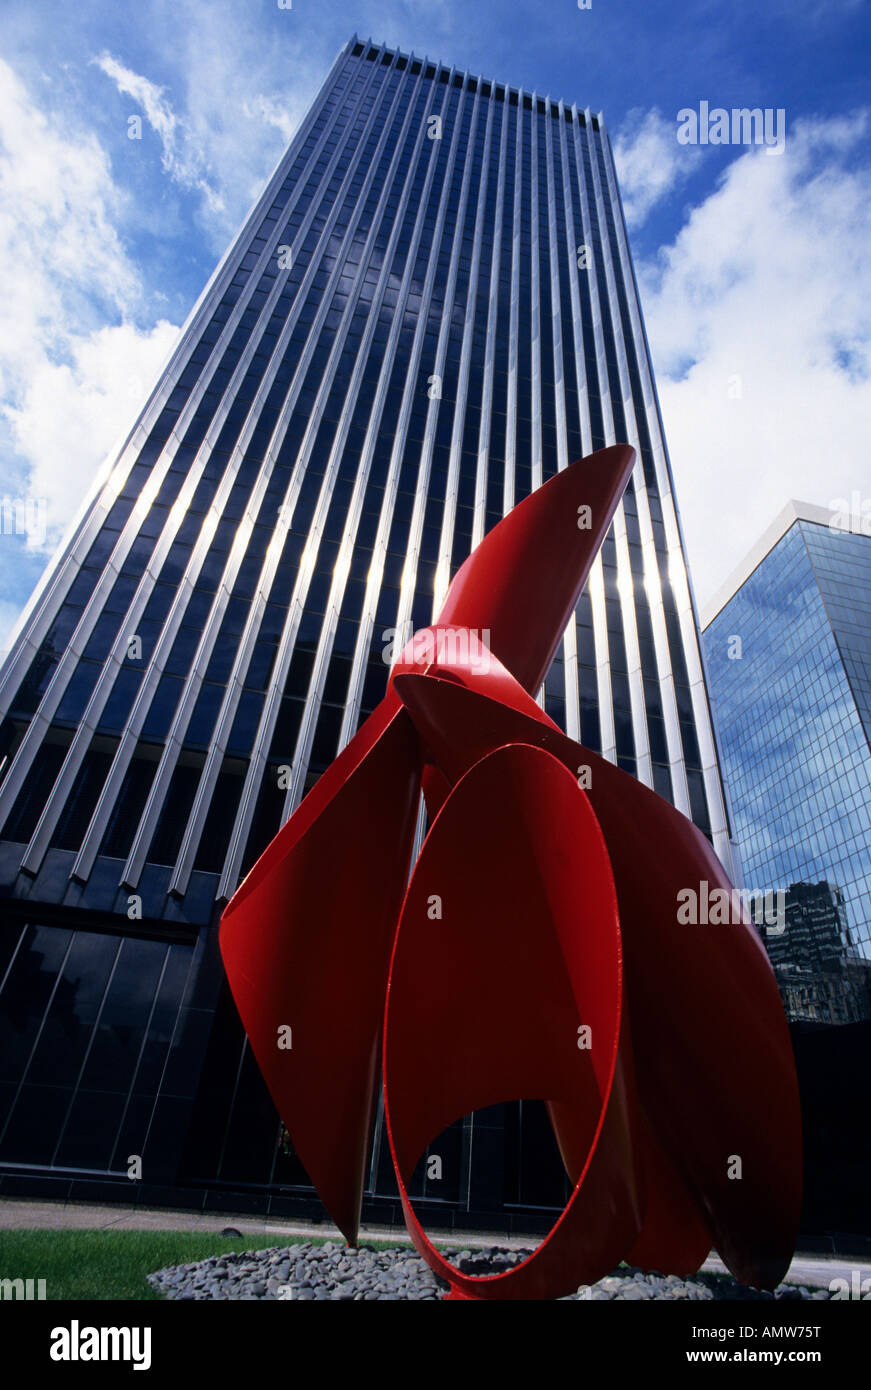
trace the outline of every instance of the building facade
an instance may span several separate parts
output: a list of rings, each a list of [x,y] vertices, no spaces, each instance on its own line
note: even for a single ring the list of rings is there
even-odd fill
[[[269,183],[191,314],[174,353],[120,454],[108,462],[25,614],[0,677],[0,881],[4,919],[0,943],[0,1189],[119,1195],[229,1207],[316,1210],[311,1191],[261,1082],[225,986],[215,942],[219,912],[248,868],[385,691],[392,633],[429,624],[459,563],[511,506],[572,460],[618,440],[636,446],[637,468],[540,697],[565,731],[629,771],[693,818],[729,866],[729,835],[672,483],[608,137],[601,115],[353,37],[342,51]],[[440,1146],[443,1175],[416,1188],[443,1220],[492,1220],[560,1207],[566,1190],[540,1103],[519,1101],[458,1122]],[[379,1121],[364,1214],[384,1213],[396,1198]]]
[[[764,936],[788,1017],[795,1022],[847,1024],[871,1018],[871,588],[871,536],[863,529],[862,518],[791,502],[708,609],[703,639],[737,843],[746,883],[763,892],[779,891],[784,894],[785,930]]]

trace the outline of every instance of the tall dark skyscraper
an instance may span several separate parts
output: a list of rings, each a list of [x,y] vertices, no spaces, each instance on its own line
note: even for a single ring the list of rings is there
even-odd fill
[[[385,692],[392,636],[427,625],[467,553],[514,504],[572,460],[617,440],[635,445],[638,466],[541,694],[547,710],[568,732],[653,787],[698,823],[729,867],[729,837],[673,490],[608,138],[600,115],[355,38],[342,51],[267,187],[194,309],[169,364],[111,469],[98,481],[71,539],[45,574],[0,675],[0,882],[5,916],[0,940],[0,1189],[129,1195],[131,1155],[143,1159],[137,1193],[157,1199],[290,1209],[312,1195],[263,1087],[225,989],[214,937],[220,907],[284,820]],[[526,1101],[459,1122],[442,1148],[443,1176],[420,1184],[445,1215],[561,1205],[562,1176],[543,1155],[544,1120]],[[373,1145],[369,1214],[385,1210],[392,1183],[378,1128]]]

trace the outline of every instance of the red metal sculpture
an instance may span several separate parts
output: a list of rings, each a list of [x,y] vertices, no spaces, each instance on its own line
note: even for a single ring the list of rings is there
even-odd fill
[[[385,698],[276,836],[223,912],[219,941],[234,998],[269,1090],[326,1209],[351,1244],[356,1241],[380,1067],[388,1134],[407,1225],[416,1248],[458,1298],[555,1298],[603,1277],[621,1260],[666,1273],[691,1274],[714,1246],[738,1280],[767,1288],[782,1278],[793,1253],[801,1196],[801,1136],[797,1084],[788,1029],[767,955],[747,917],[727,925],[686,925],[679,920],[678,895],[684,889],[732,889],[707,840],[688,819],[638,781],[564,735],[531,697],[539,689],[631,473],[635,451],[620,444],[593,454],[551,478],[491,531],[456,574],[435,627],[416,635],[394,666]],[[573,1192],[560,1218],[532,1257],[496,1277],[465,1276],[438,1254],[417,1220],[406,1186],[425,1148],[454,1120],[480,1107],[525,1097],[545,1100]],[[408,881],[420,789],[424,790],[431,827]]]

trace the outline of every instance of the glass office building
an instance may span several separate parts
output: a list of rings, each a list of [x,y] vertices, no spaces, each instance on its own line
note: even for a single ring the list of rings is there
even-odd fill
[[[747,886],[784,893],[785,930],[763,934],[790,1020],[844,1025],[871,1018],[871,537],[863,532],[861,519],[792,502],[708,609],[703,640],[737,843]]]
[[[672,483],[608,138],[601,115],[354,37],[344,48],[262,195],[193,310],[173,355],[120,454],[109,462],[28,608],[0,676],[0,894],[0,1191],[52,1191],[302,1211],[313,1196],[253,1063],[224,982],[215,942],[219,911],[261,851],[385,691],[389,631],[427,625],[470,548],[516,503],[573,459],[623,439],[639,453],[633,478],[540,696],[562,728],[654,788],[695,820],[728,864],[730,843]],[[459,1122],[442,1145],[444,1177],[425,1191],[445,1219],[560,1206],[565,1190],[540,1106],[520,1101]],[[395,1202],[380,1122],[373,1137],[369,1216]]]

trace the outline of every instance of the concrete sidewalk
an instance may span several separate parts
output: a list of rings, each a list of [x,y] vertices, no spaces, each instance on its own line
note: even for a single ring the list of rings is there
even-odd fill
[[[164,1230],[219,1233],[229,1226],[243,1235],[275,1235],[277,1245],[282,1236],[316,1237],[344,1242],[342,1235],[331,1223],[288,1222],[281,1219],[198,1213],[185,1210],[132,1208],[128,1207],[9,1198],[0,1200],[0,1230],[35,1229]],[[831,1280],[844,1277],[849,1283],[856,1271],[860,1281],[871,1278],[871,1262],[798,1253],[794,1259],[787,1276],[787,1282],[828,1288]],[[498,1245],[512,1247],[538,1244],[540,1237],[509,1236],[498,1233],[430,1231],[429,1235],[435,1243],[470,1249]],[[361,1224],[360,1241],[383,1240],[398,1245],[411,1243],[404,1228]],[[727,1273],[717,1255],[711,1255],[702,1268],[710,1273]]]

